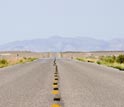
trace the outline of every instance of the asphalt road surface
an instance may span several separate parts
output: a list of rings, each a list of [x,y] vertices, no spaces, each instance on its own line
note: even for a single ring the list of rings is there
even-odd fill
[[[52,92],[53,88],[53,84],[55,68],[55,65],[53,65],[53,59],[40,59],[40,60],[29,63],[19,65],[15,65],[13,66],[0,69],[0,107],[60,107],[114,107],[124,107],[124,72],[111,68],[90,63],[86,63],[65,59],[57,59],[56,63],[58,68],[59,82],[58,84],[59,92],[61,98],[60,102],[60,106],[56,105],[52,106],[52,104],[57,103],[53,101],[54,96]]]

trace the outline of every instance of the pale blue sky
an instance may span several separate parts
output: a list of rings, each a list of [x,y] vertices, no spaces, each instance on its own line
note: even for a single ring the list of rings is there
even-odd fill
[[[124,36],[124,0],[0,0],[0,44],[1,44],[12,41],[19,40],[38,38],[42,38],[56,35],[68,37],[85,36],[93,37],[94,38],[109,39],[113,38],[122,37]]]

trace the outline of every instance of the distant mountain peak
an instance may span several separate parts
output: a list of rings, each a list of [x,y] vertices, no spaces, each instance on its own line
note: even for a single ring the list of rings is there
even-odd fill
[[[124,38],[123,40],[121,39],[112,40],[108,41],[102,40],[98,40],[93,38],[87,37],[63,37],[55,35],[55,36],[49,38],[43,39],[35,39],[31,40],[17,41],[13,42],[3,45],[0,46],[0,51],[29,51],[44,52],[53,51],[51,52],[66,51],[95,51],[104,50],[102,51],[107,50],[124,50],[124,42],[123,44]]]

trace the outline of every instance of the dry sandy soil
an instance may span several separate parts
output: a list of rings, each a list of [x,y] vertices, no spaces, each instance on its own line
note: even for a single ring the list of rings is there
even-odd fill
[[[61,54],[62,57],[67,58],[71,58],[84,57],[94,57],[105,56],[109,56],[113,55],[117,56],[121,54],[124,54],[124,51],[94,51],[92,52],[65,52]]]
[[[114,55],[117,56],[121,54],[124,54],[124,51],[104,51],[90,52],[65,52],[59,53],[45,52],[40,53],[36,52],[22,51],[13,51],[15,52],[11,51],[13,52],[7,51],[9,52],[0,52],[0,59],[12,59],[19,58],[28,57],[43,58],[57,57],[60,58],[70,58],[85,57],[91,57],[89,56],[93,57],[106,56]]]
[[[18,58],[28,57],[41,58],[48,58],[49,54],[50,53],[38,53],[34,52],[22,51],[13,51],[15,52],[11,51],[13,52],[7,51],[9,52],[0,52],[0,59],[11,59],[15,58],[13,59]]]

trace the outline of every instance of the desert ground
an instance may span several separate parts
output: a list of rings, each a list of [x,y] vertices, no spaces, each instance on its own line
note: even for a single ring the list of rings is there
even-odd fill
[[[43,58],[57,57],[60,58],[70,58],[85,57],[93,57],[106,56],[110,56],[114,55],[117,56],[121,54],[124,54],[124,51],[100,51],[84,52],[38,52],[22,51],[3,51],[5,52],[0,52],[0,59],[11,59],[15,58],[13,59],[17,58],[28,57]]]

